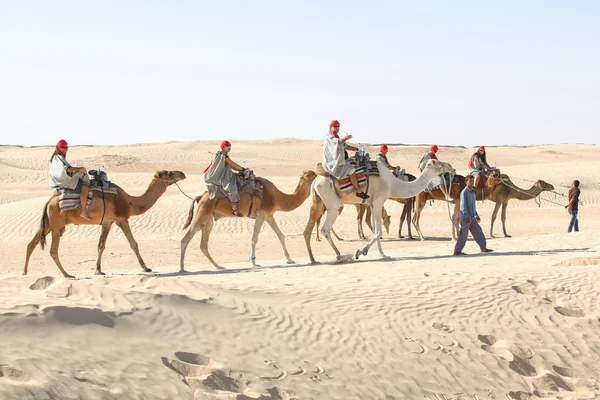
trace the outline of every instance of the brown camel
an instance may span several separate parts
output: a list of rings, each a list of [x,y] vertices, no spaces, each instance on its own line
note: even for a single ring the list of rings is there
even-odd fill
[[[414,239],[412,235],[411,228],[411,214],[414,210],[416,196],[408,199],[399,198],[389,199],[394,200],[404,205],[402,213],[400,217],[398,236],[400,239],[404,238],[401,232],[405,220],[407,225],[408,235],[409,239]],[[415,175],[409,174],[405,174],[408,178],[409,183],[417,179]]]
[[[496,204],[491,218],[490,237],[494,237],[493,232],[493,226],[499,210],[500,206],[502,206],[501,218],[503,231],[505,237],[512,237],[507,234],[506,227],[505,228],[507,204],[510,199],[516,199],[524,201],[535,198],[544,191],[550,191],[554,190],[554,186],[542,180],[537,180],[530,189],[524,189],[518,188],[507,176],[507,180],[502,185],[498,185],[489,198],[489,200],[494,201]]]
[[[146,272],[151,272],[151,269],[147,268],[139,252],[138,245],[133,236],[128,221],[130,217],[142,214],[151,208],[171,184],[185,179],[185,174],[180,171],[163,171],[156,172],[145,193],[138,197],[129,195],[121,188],[117,186],[118,194],[116,202],[113,198],[104,198],[96,193],[88,207],[88,214],[93,218],[89,220],[81,218],[79,209],[60,213],[57,194],[53,195],[44,206],[39,229],[27,247],[27,251],[23,275],[27,275],[29,262],[32,252],[39,243],[43,250],[45,246],[47,233],[52,232],[52,241],[50,254],[64,277],[73,278],[62,267],[58,254],[60,239],[65,230],[66,225],[73,224],[102,225],[102,230],[98,246],[98,255],[95,274],[104,275],[101,269],[101,259],[109,232],[114,222],[123,231],[142,268]]]
[[[458,237],[459,225],[460,194],[466,185],[464,176],[456,174],[449,191],[449,195],[454,201],[454,209],[451,216],[452,226],[452,236],[454,240]],[[416,202],[415,213],[413,217],[413,224],[421,240],[425,240],[420,228],[420,217],[427,200],[436,200],[445,201],[445,196],[438,187],[428,192],[421,192],[416,197]],[[508,179],[506,175],[494,170],[486,181],[484,187],[475,189],[477,201],[488,200],[493,192],[497,187],[502,186],[502,181]]]
[[[357,217],[358,233],[359,239],[366,239],[363,231],[362,224],[364,216],[366,211],[367,215],[367,219],[366,221],[369,228],[373,232],[371,221],[371,207],[363,204],[355,204],[357,212]],[[386,233],[389,234],[389,229],[391,221],[390,217],[384,208],[382,211],[383,225],[386,230]],[[316,241],[321,241],[319,234],[319,228],[320,222],[322,215],[318,218],[316,222]],[[337,234],[333,228],[331,230],[332,233],[338,240],[343,241],[344,239],[340,238]],[[323,213],[325,212],[324,204],[323,206]]]
[[[255,195],[251,203],[250,194],[245,192],[240,193],[240,202],[237,210],[244,215],[249,215],[250,206],[252,203],[252,211],[250,218],[255,219],[253,234],[251,242],[251,253],[250,260],[252,267],[257,266],[255,262],[255,249],[262,225],[266,221],[277,235],[282,246],[284,255],[289,265],[295,262],[291,260],[285,244],[285,238],[274,218],[274,213],[278,211],[289,212],[299,207],[308,197],[310,193],[310,185],[317,175],[312,171],[303,171],[295,191],[291,194],[285,194],[278,190],[276,186],[265,178],[257,177],[255,182],[263,184],[263,195],[262,199]],[[201,243],[200,247],[202,252],[217,269],[223,269],[213,259],[209,253],[208,248],[209,237],[215,220],[222,217],[240,218],[231,214],[231,205],[227,199],[210,199],[207,191],[204,194],[195,198],[192,202],[187,219],[183,228],[191,227],[182,239],[181,244],[180,272],[184,272],[184,261],[186,249],[190,241],[198,231],[202,231]],[[197,208],[195,215],[193,208]],[[194,207],[197,201],[199,206]]]

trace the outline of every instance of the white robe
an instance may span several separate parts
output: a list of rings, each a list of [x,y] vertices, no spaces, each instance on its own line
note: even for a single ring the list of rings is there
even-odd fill
[[[345,160],[344,150],[346,144],[339,144],[339,138],[336,138],[332,133],[327,133],[324,140],[323,149],[323,160],[322,165],[324,170],[337,179],[341,179],[346,177],[355,172],[353,165],[349,161]]]
[[[53,158],[49,171],[49,178],[50,188],[54,189],[58,187],[72,190],[76,189],[78,183],[81,179],[86,185],[90,185],[89,177],[82,172],[78,172],[71,175],[67,174],[67,169],[71,166],[63,156],[57,153]]]

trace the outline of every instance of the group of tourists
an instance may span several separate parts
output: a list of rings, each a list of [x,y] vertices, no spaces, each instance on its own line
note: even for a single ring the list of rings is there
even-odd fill
[[[485,237],[479,224],[480,220],[476,210],[475,189],[481,176],[494,169],[488,165],[485,146],[481,146],[469,159],[466,174],[466,186],[460,196],[460,219],[461,229],[454,251],[454,255],[464,255],[462,251],[470,230],[483,253],[493,251],[486,247]],[[355,190],[356,196],[363,200],[371,198],[358,184],[355,167],[348,156],[348,151],[358,151],[359,147],[348,144],[353,135],[339,136],[340,124],[339,120],[332,120],[329,126],[329,131],[325,136],[323,145],[322,168],[336,179],[349,178]],[[64,140],[59,140],[50,159],[50,188],[55,189],[70,189],[80,194],[81,206],[80,217],[91,220],[87,210],[87,199],[91,184],[85,167],[74,167],[67,161],[68,143]],[[203,171],[205,184],[217,187],[230,201],[232,215],[239,217],[243,216],[237,209],[240,198],[238,187],[238,178],[235,172],[248,173],[249,169],[233,161],[229,156],[233,145],[224,139],[209,166]],[[575,180],[569,192],[569,203],[565,206],[571,216],[568,231],[579,230],[578,223],[579,181]],[[401,168],[390,163],[387,156],[389,150],[387,145],[382,144],[376,159],[391,171],[397,173]],[[427,190],[440,189],[449,203],[453,201],[446,189],[443,176],[437,176],[429,185]],[[433,144],[420,160],[418,167],[422,173],[429,159],[437,160],[438,146]]]

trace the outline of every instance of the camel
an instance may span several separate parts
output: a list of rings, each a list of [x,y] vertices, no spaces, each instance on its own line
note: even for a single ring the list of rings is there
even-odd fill
[[[493,226],[501,205],[502,209],[501,217],[503,232],[505,237],[512,237],[507,234],[506,227],[505,228],[507,204],[510,199],[516,199],[524,201],[533,199],[544,191],[554,191],[554,186],[542,180],[537,180],[530,189],[519,189],[508,177],[504,184],[498,186],[492,193],[488,200],[495,201],[495,207],[491,218],[490,237],[494,238],[493,231]]]
[[[450,218],[452,222],[452,237],[455,241],[458,236],[459,228],[460,194],[466,186],[465,177],[457,174],[454,177],[453,184],[448,187],[449,196],[454,200],[454,209]],[[445,201],[445,196],[438,187],[428,192],[419,193],[416,197],[416,202],[415,213],[413,217],[413,224],[421,240],[425,240],[424,236],[420,228],[420,216],[426,204],[427,200],[436,200]],[[502,181],[508,177],[498,171],[492,171],[489,177],[486,181],[483,189],[476,189],[476,200],[481,201],[489,199],[491,195],[497,187],[502,186]]]
[[[357,259],[361,255],[367,255],[369,249],[376,242],[381,256],[387,258],[382,249],[380,239],[382,235],[382,211],[384,202],[389,198],[410,198],[421,192],[435,176],[447,172],[454,172],[450,164],[436,160],[428,160],[425,170],[414,182],[405,182],[397,179],[382,163],[378,162],[379,176],[371,176],[369,184],[369,193],[371,197],[363,203],[372,206],[375,231],[372,239],[365,247],[354,254]],[[351,191],[339,193],[337,189],[325,172],[320,171],[320,175],[315,179],[312,185],[311,212],[304,232],[304,236],[311,264],[316,264],[311,248],[310,239],[311,233],[322,209],[319,202],[325,206],[327,213],[326,219],[322,227],[321,232],[335,252],[338,260],[342,258],[330,235],[332,227],[344,204],[359,204],[364,202]]]
[[[366,211],[367,215],[367,224],[371,231],[373,232],[371,221],[371,207],[363,204],[355,204],[357,212],[357,216],[358,232],[359,239],[366,239],[363,231],[362,224],[363,219]],[[391,217],[389,216],[384,207],[383,212],[383,225],[386,229],[386,233],[389,234],[389,228],[391,221]],[[321,241],[319,234],[319,227],[321,218],[325,211],[325,207],[323,205],[321,214],[316,222],[316,241]],[[331,231],[334,236],[337,240],[343,241],[344,239],[340,238],[332,227]]]
[[[389,200],[394,200],[404,205],[400,220],[398,235],[399,238],[404,238],[401,233],[404,221],[407,221],[408,234],[410,239],[413,239],[410,223],[411,219],[411,213],[414,206],[414,197],[410,199],[395,198]],[[371,232],[374,232],[372,224],[372,208],[363,204],[355,204],[357,211],[357,221],[358,235],[359,239],[366,239],[363,229],[362,223],[366,213],[366,222]],[[383,224],[387,234],[389,234],[389,229],[391,222],[391,218],[384,207],[382,216]],[[316,241],[320,241],[319,232],[319,228],[321,217],[325,211],[325,208],[323,207],[321,216],[317,219],[316,226]],[[343,241],[337,234],[332,226],[331,232],[338,240]],[[414,181],[416,177],[410,174],[406,174],[409,181]]]
[[[298,185],[292,194],[287,194],[280,192],[273,183],[264,178],[256,177],[256,182],[262,184],[264,193],[262,199],[256,196],[251,200],[250,194],[245,192],[240,193],[240,202],[237,209],[244,215],[248,216],[251,205],[252,211],[249,217],[255,219],[253,234],[251,241],[251,249],[250,262],[252,267],[256,267],[255,250],[261,228],[266,220],[277,236],[281,244],[284,256],[289,264],[295,263],[291,258],[285,245],[285,238],[274,218],[274,213],[278,211],[288,212],[300,207],[310,194],[310,186],[317,174],[312,171],[303,171],[300,177]],[[214,224],[214,220],[225,217],[240,218],[231,214],[231,205],[227,199],[210,199],[207,191],[204,194],[195,198],[192,202],[187,219],[184,225],[183,229],[191,226],[181,241],[180,272],[185,272],[184,261],[186,249],[189,243],[198,231],[202,231],[200,248],[203,253],[216,269],[224,269],[215,262],[209,253],[208,248],[209,237]]]
[[[145,193],[138,197],[129,195],[121,188],[117,186],[118,193],[117,200],[110,198],[103,199],[97,191],[88,207],[88,214],[93,218],[89,220],[81,218],[79,209],[68,211],[61,214],[59,208],[59,197],[56,193],[48,200],[44,206],[39,229],[27,247],[27,251],[23,275],[27,275],[30,258],[33,251],[38,244],[44,249],[48,233],[52,232],[52,242],[50,250],[50,255],[65,278],[75,278],[64,270],[59,259],[58,252],[61,237],[65,230],[65,225],[72,224],[102,225],[102,229],[98,247],[98,255],[95,274],[104,275],[101,269],[101,260],[107,237],[114,222],[122,230],[137,258],[143,271],[148,272],[153,271],[147,268],[140,254],[138,245],[134,238],[129,225],[128,219],[132,216],[140,215],[149,210],[165,192],[167,187],[186,178],[184,173],[180,171],[167,171],[163,170],[156,172]]]

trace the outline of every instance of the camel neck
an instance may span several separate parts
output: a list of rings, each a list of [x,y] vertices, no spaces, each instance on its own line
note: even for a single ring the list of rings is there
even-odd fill
[[[435,169],[427,168],[417,177],[417,179],[411,182],[406,182],[395,178],[392,180],[391,193],[390,198],[411,198],[422,192],[436,175]]]
[[[310,193],[310,186],[302,177],[295,190],[292,194],[287,194],[280,191],[273,185],[274,191],[275,202],[275,206],[277,211],[289,212],[299,207],[308,197]]]
[[[149,185],[145,193],[138,197],[134,196],[128,196],[128,201],[131,207],[131,216],[140,215],[144,213],[153,206],[166,190],[166,185],[158,179],[154,178]]]
[[[534,185],[528,189],[521,189],[517,187],[517,186],[513,184],[510,190],[512,196],[509,196],[515,198],[519,200],[530,200],[538,196],[542,191],[538,186]]]

